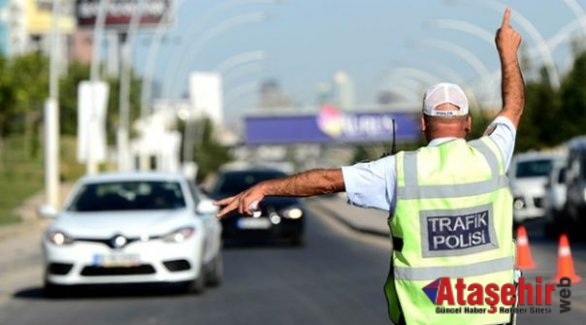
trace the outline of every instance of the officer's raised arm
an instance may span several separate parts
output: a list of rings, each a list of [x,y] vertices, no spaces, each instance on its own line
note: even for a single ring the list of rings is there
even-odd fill
[[[496,34],[495,41],[499,56],[501,65],[502,91],[502,97],[503,107],[499,114],[508,118],[517,129],[523,110],[525,101],[524,94],[524,82],[517,55],[522,39],[519,33],[514,30],[510,25],[511,10],[508,7],[505,11],[502,23]]]
[[[237,210],[241,214],[252,214],[255,207],[265,196],[285,196],[304,197],[327,194],[344,191],[345,189],[343,175],[340,168],[334,168],[330,169],[316,169],[310,170],[286,177],[282,178],[264,181],[234,196],[223,199],[215,202],[216,205],[222,207],[217,216],[222,217],[233,211]]]

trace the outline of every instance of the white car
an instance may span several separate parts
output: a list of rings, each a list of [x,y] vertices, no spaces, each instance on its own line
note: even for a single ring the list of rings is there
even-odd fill
[[[42,208],[41,215],[57,217],[45,230],[42,243],[45,267],[44,287],[48,295],[61,295],[69,286],[91,284],[145,283],[166,283],[178,285],[194,292],[202,292],[207,285],[220,285],[223,270],[221,232],[221,225],[215,216],[218,208],[186,178],[179,174],[155,173],[137,173],[102,174],[84,177],[77,182],[60,213],[47,207]]]
[[[513,158],[508,174],[510,181],[510,186],[513,197],[513,208],[514,221],[517,223],[522,223],[526,221],[539,219],[544,217],[546,213],[545,207],[546,193],[546,183],[553,167],[563,162],[563,156],[556,153],[532,152],[529,153],[517,154]]]

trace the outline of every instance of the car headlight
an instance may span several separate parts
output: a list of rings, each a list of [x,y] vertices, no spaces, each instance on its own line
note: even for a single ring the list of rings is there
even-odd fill
[[[46,239],[53,244],[59,246],[72,244],[74,241],[74,239],[65,233],[61,231],[55,230],[56,231],[51,231],[46,234]]]
[[[513,207],[516,209],[521,209],[525,207],[525,204],[523,199],[521,198],[515,198],[513,202]]]
[[[162,237],[163,241],[167,242],[178,243],[183,242],[191,237],[195,232],[195,228],[191,227],[184,227],[176,230]]]
[[[303,216],[303,212],[300,208],[294,207],[295,208],[290,208],[283,210],[282,214],[285,218],[292,219],[299,219]]]

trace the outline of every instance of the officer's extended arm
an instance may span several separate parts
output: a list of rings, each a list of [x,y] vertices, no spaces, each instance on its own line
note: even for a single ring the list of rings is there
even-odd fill
[[[508,118],[513,124],[517,128],[521,115],[522,115],[525,101],[524,94],[524,82],[523,77],[518,60],[517,53],[522,40],[521,36],[510,25],[510,9],[506,8],[502,23],[496,34],[495,42],[497,47],[501,64],[502,82],[502,94],[503,108],[499,114]]]
[[[282,178],[264,181],[234,196],[223,199],[215,202],[216,205],[223,207],[218,214],[219,218],[237,209],[240,214],[251,214],[256,205],[266,196],[288,196],[303,197],[327,194],[344,191],[345,189],[342,171],[339,167],[335,169],[313,169],[290,176]]]

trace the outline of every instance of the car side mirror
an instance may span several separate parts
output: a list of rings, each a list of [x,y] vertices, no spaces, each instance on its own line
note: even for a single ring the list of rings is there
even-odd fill
[[[218,210],[218,206],[214,205],[214,201],[205,199],[203,200],[202,200],[197,204],[196,211],[199,214],[216,214]]]
[[[40,218],[48,219],[52,219],[56,218],[58,214],[58,210],[51,205],[47,204],[43,204],[37,209],[37,213]]]

